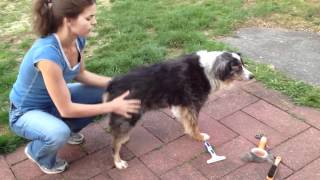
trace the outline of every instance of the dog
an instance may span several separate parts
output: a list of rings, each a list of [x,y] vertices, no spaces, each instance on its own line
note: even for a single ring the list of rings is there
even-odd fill
[[[145,112],[162,108],[170,107],[173,114],[182,124],[186,134],[190,135],[194,140],[203,141],[210,139],[209,135],[200,132],[196,122],[201,108],[207,100],[210,93],[218,90],[222,87],[231,83],[236,80],[249,80],[254,77],[252,73],[245,68],[244,63],[241,57],[240,53],[231,52],[213,51],[209,52],[204,50],[192,54],[188,54],[175,59],[171,59],[160,63],[138,68],[124,75],[116,77],[110,82],[104,94],[104,101],[110,101],[128,90],[131,92],[125,99],[137,99],[141,100],[141,108],[139,114],[132,114],[130,120],[114,113],[109,114],[111,133],[113,137],[113,152],[115,166],[119,169],[124,169],[128,167],[127,161],[122,160],[119,153],[122,145],[129,140],[129,133]]]

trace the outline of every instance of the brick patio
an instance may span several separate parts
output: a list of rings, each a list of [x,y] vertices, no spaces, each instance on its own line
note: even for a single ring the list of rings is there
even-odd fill
[[[106,120],[100,121],[89,126],[82,131],[85,135],[86,141],[82,146],[67,145],[59,152],[59,156],[67,160],[70,164],[69,170],[59,175],[44,175],[36,165],[26,158],[23,152],[24,147],[21,147],[14,152],[4,156],[0,154],[0,179],[8,180],[13,179],[74,179],[115,180],[136,180],[140,179],[151,180],[155,179],[176,180],[199,180],[206,179],[213,180],[217,179],[230,180],[261,180],[265,178],[270,167],[268,163],[245,163],[239,158],[259,143],[254,136],[261,133],[266,134],[268,138],[268,144],[273,154],[282,156],[282,161],[276,179],[299,180],[311,180],[320,179],[320,111],[310,108],[296,106],[286,97],[274,91],[265,88],[258,82],[252,81],[248,83],[237,84],[233,89],[223,91],[211,96],[205,107],[203,108],[199,118],[199,125],[202,131],[207,133],[211,136],[210,143],[216,147],[217,154],[227,156],[226,160],[209,165],[205,162],[210,157],[204,148],[202,143],[191,140],[188,136],[184,135],[181,125],[173,118],[168,109],[147,113],[144,117],[142,122],[133,132],[130,140],[122,150],[122,157],[129,162],[129,168],[121,171],[114,168],[110,144],[111,137],[106,130],[108,125]]]

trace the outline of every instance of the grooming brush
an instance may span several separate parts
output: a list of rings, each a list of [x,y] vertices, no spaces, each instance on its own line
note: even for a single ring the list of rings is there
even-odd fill
[[[263,134],[257,134],[256,136],[255,134],[255,139],[258,139],[260,141],[262,137],[267,137]],[[264,149],[268,152],[271,150],[269,146],[266,144]]]
[[[265,150],[265,145],[266,147],[267,140],[266,136],[262,136],[258,145],[258,147],[253,148],[247,153],[242,157],[241,158],[242,160],[250,162],[264,162],[266,161],[270,163],[273,163],[273,156]]]
[[[206,148],[209,153],[210,153],[211,157],[208,161],[207,159],[207,164],[210,164],[216,162],[221,161],[227,158],[224,156],[218,156],[215,152],[213,147],[206,141],[204,143]]]
[[[274,163],[271,167],[266,178],[268,180],[273,180],[278,170],[278,167],[280,163],[281,159],[281,157],[279,156],[277,156]]]

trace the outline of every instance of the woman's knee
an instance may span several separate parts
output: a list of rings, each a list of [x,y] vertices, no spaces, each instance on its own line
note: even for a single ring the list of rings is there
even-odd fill
[[[51,132],[47,133],[45,140],[48,145],[55,146],[59,147],[65,144],[66,143],[70,136],[71,131],[69,127],[68,126],[64,126],[57,129],[53,129]]]

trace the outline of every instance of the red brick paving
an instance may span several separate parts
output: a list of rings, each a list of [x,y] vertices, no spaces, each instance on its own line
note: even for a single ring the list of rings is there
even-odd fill
[[[242,90],[238,90],[236,91],[230,91],[230,93],[229,94],[219,98],[217,100],[213,101],[206,106],[205,105],[204,111],[210,116],[215,119],[219,120],[245,107],[257,101],[258,100],[256,97],[249,94]]]
[[[211,157],[208,153],[204,153],[199,156],[191,162],[192,166],[197,169],[205,175],[208,179],[213,180],[220,179],[224,176],[234,171],[245,164],[240,158],[244,154],[249,151],[252,146],[252,144],[243,138],[242,137],[238,137],[234,139],[233,139],[227,143],[221,146],[217,146],[216,149],[216,154],[226,156],[226,160],[207,165],[206,161]]]
[[[20,147],[14,152],[16,153],[13,153],[6,155],[6,160],[9,165],[12,165],[27,158],[25,154],[24,153],[24,148],[26,147],[22,146],[24,147]]]
[[[252,94],[273,105],[285,111],[289,110],[290,109],[294,106],[293,103],[290,102],[289,98],[276,91],[268,89],[265,88],[262,84],[258,82],[253,82],[255,83],[248,84],[248,85],[243,87],[243,89]]]
[[[306,107],[296,107],[292,109],[291,108],[290,113],[291,113],[296,116],[296,117],[306,121],[306,122],[320,130],[320,122],[319,124],[320,111],[318,111],[314,109]]]
[[[265,163],[258,163],[260,164],[253,163],[249,163],[244,166],[243,166],[236,171],[233,172],[224,177],[223,178],[223,179],[228,180],[262,180],[266,179],[270,166],[269,164]],[[280,165],[282,166],[278,168],[280,169],[281,168],[277,174],[276,179],[284,179],[290,175],[292,174],[292,170],[291,170],[287,167],[284,165]]]
[[[143,162],[145,164],[156,174],[159,175],[163,174],[169,170],[172,169],[180,164],[178,160],[170,157],[170,156],[167,155],[167,153],[164,148],[162,148],[151,152],[145,155],[140,158]]]
[[[86,155],[86,154],[81,146],[76,146],[67,144],[58,152],[58,156],[62,159],[63,159],[70,163],[79,159],[80,159]]]
[[[247,112],[250,115],[271,127],[283,134],[289,137],[293,136],[304,130],[309,127],[308,125],[300,120],[295,118],[291,116],[286,112],[282,111],[279,109],[263,101],[260,101],[256,103],[243,109],[243,111]]]
[[[294,170],[299,170],[312,161],[320,157],[320,153],[319,149],[320,145],[320,131],[319,131],[314,128],[311,128],[306,131],[276,147],[274,150],[275,153],[281,155],[283,158],[283,163],[284,163],[289,167]]]
[[[59,156],[65,159],[71,164],[66,172],[56,175],[47,175],[41,172],[37,166],[25,157],[22,146],[10,154],[0,156],[0,179],[17,179],[21,180],[28,179],[40,179],[44,180],[59,179],[90,179],[99,180],[144,179],[148,180],[157,179],[162,179],[166,180],[173,179],[200,180],[205,179],[212,180],[216,179],[229,180],[258,180],[266,177],[270,164],[264,163],[251,163],[243,162],[240,158],[259,142],[254,136],[260,133],[266,134],[271,151],[275,155],[280,155],[282,159],[276,179],[297,180],[303,179],[308,180],[320,179],[320,111],[316,109],[296,106],[286,97],[277,92],[267,89],[258,82],[252,81],[248,83],[242,83],[229,90],[221,91],[212,96],[200,113],[199,126],[202,132],[206,132],[211,136],[210,143],[215,146],[217,154],[227,156],[226,160],[208,165],[205,161],[211,157],[205,150],[202,143],[194,141],[188,136],[183,134],[182,127],[168,109],[147,113],[142,122],[132,133],[131,139],[123,148],[121,153],[123,158],[129,162],[129,168],[125,170],[116,170],[112,162],[111,137],[107,131],[108,123],[106,119],[91,125],[83,130],[87,141],[82,145],[67,145],[59,152]]]
[[[111,141],[111,135],[106,133],[104,129],[100,128],[102,127],[96,123],[95,124],[91,124],[82,130],[82,132],[85,136],[86,138],[86,142],[83,146],[83,147],[89,154],[109,145],[110,145]]]
[[[142,120],[143,120],[143,127],[144,127],[163,142],[167,143],[185,134],[181,124],[178,122],[174,120],[168,115],[162,112],[158,111],[155,112],[150,112],[146,113]]]
[[[132,152],[137,156],[140,156],[157,148],[161,146],[162,144],[160,140],[159,140],[144,128],[140,126],[139,126],[132,130],[132,132],[130,138],[130,140],[125,146]]]
[[[11,179],[13,180],[14,178],[15,180],[14,175],[11,170],[9,166],[5,160],[3,156],[0,156],[0,176],[5,179],[11,180]]]
[[[204,180],[208,179],[206,178],[198,171],[190,165],[188,164],[184,164],[183,166],[175,168],[163,175],[161,177],[162,180],[198,180]],[[189,173],[186,173],[187,172]]]
[[[320,179],[320,160],[318,157],[318,159],[311,163],[307,166],[306,166],[302,169],[289,178],[287,179],[290,180],[302,180],[300,179],[307,180],[311,180]]]
[[[231,130],[227,127],[225,126],[221,123],[212,119],[208,115],[203,112],[204,113],[200,113],[199,120],[199,127],[201,131],[206,133],[210,135],[209,143],[213,144],[216,146],[220,145],[229,141],[238,136],[235,132]],[[219,137],[220,138],[215,138],[215,137]]]
[[[246,138],[255,144],[258,144],[258,140],[254,138],[256,134],[260,134],[262,133],[266,135],[269,140],[268,146],[273,147],[279,144],[288,138],[286,138],[286,137],[277,131],[270,127],[258,121],[252,117],[244,113],[239,111],[230,116],[226,118],[221,120],[221,122],[234,131],[241,135],[241,136]]]
[[[158,178],[157,176],[152,173],[150,169],[149,169],[139,160],[135,158],[135,159],[132,160],[128,162],[132,166],[128,166],[130,167],[124,171],[120,171],[117,169],[113,169],[109,171],[109,174],[112,179],[121,180],[129,180],[127,179],[134,180],[157,180]]]

